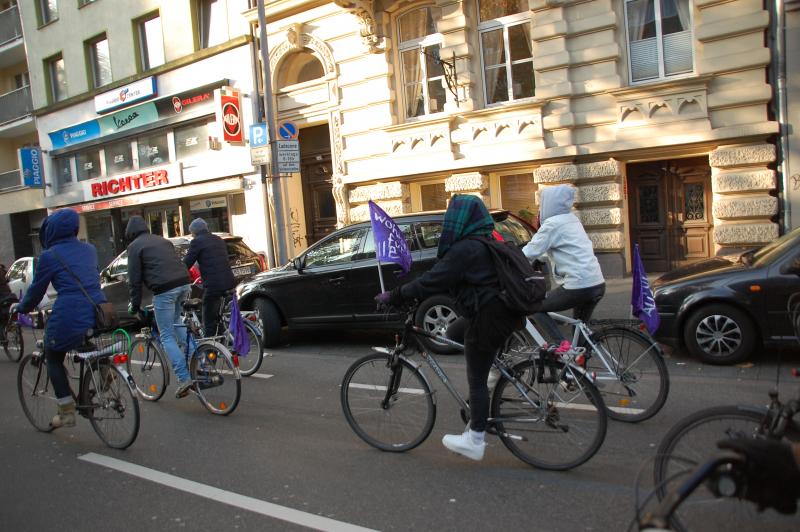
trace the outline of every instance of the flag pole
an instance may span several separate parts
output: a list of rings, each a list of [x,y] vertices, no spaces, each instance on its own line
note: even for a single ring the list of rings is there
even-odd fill
[[[384,280],[382,272],[381,263],[380,259],[378,257],[377,263],[379,278],[380,282],[381,292],[386,292],[385,287]],[[377,241],[376,243],[376,259],[378,255],[377,252]]]

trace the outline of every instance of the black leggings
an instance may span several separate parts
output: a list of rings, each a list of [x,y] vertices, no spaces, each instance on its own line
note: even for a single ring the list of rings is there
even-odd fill
[[[478,315],[468,320],[464,338],[464,350],[467,368],[471,417],[470,426],[472,430],[481,432],[486,430],[489,411],[489,399],[487,383],[487,378],[493,361],[499,349],[503,347],[505,341],[510,334],[524,325],[524,317],[511,311],[498,299],[494,299],[482,307]]]
[[[60,399],[71,396],[72,394],[65,368],[64,367],[64,360],[66,355],[66,351],[57,351],[46,349],[45,354],[46,361],[49,377],[52,383],[56,397]]]
[[[224,295],[210,294],[206,291],[202,297],[202,317],[204,333],[206,337],[215,336],[220,333],[219,329],[220,315],[220,306]]]
[[[557,324],[547,313],[574,309],[573,317],[585,322],[589,320],[595,308],[605,293],[605,283],[581,289],[566,289],[562,286],[548,292],[545,300],[541,303],[540,312],[533,315],[535,322],[544,329],[551,338],[559,342],[565,339]]]

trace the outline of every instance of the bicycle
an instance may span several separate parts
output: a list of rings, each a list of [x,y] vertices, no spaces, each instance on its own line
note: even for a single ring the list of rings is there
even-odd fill
[[[109,335],[104,336],[93,332],[88,333],[83,345],[67,354],[80,368],[77,395],[73,392],[77,413],[88,419],[99,438],[111,448],[126,449],[137,439],[140,423],[140,411],[133,380],[124,367],[128,357],[127,353],[130,340],[125,331],[118,329]],[[43,340],[36,340],[37,350],[23,357],[19,365],[17,376],[18,394],[23,411],[33,427],[42,432],[51,432],[50,420],[57,411],[57,401],[50,380],[42,348]]]
[[[533,358],[511,366],[507,363],[508,357],[496,356],[492,366],[502,374],[492,393],[488,432],[497,435],[505,446],[519,459],[537,468],[552,470],[568,470],[583,464],[598,451],[605,438],[607,423],[605,406],[599,393],[584,370],[572,364],[565,364],[537,349]],[[412,362],[410,356],[418,352],[460,406],[462,419],[466,422],[469,418],[469,405],[459,393],[433,355],[426,350],[423,338],[433,338],[454,348],[464,350],[462,345],[447,338],[438,336],[414,325],[415,305],[408,310],[402,332],[396,335],[394,348],[374,348],[374,352],[355,361],[345,373],[341,386],[341,403],[346,420],[354,432],[368,444],[383,451],[404,452],[419,446],[431,433],[436,417],[436,397],[420,365]]]
[[[9,360],[13,362],[18,362],[21,358],[24,352],[24,340],[21,327],[18,323],[9,316],[8,320],[1,330],[3,335],[0,339],[4,351]]]
[[[241,375],[238,368],[239,358],[218,341],[219,337],[202,338],[199,319],[196,314],[201,305],[200,299],[191,299],[183,302],[185,337],[180,341],[193,384],[189,391],[195,394],[208,411],[217,415],[228,415],[234,411],[238,405],[241,393]],[[146,324],[131,344],[128,362],[128,370],[133,377],[137,391],[145,401],[158,401],[163,395],[170,382],[169,367],[159,336],[152,305],[148,305],[144,318]]]
[[[258,372],[263,362],[263,346],[260,316],[258,310],[246,311],[240,311],[248,338],[249,347],[246,355],[242,353],[238,353],[239,357],[239,369],[242,376],[248,377]],[[223,336],[226,347],[233,350],[233,335],[230,328],[231,312],[231,305],[232,297],[225,297],[221,303],[220,324],[223,328]]]
[[[666,402],[670,385],[669,376],[661,348],[645,333],[618,320],[594,321],[591,325],[600,325],[594,332],[586,322],[549,311],[550,316],[558,323],[573,327],[572,346],[581,346],[573,357],[573,363],[584,367],[591,375],[606,404],[609,417],[614,420],[634,423],[646,420],[657,414]],[[529,317],[524,330],[514,333],[504,351],[513,357],[521,360],[528,357],[530,350],[547,346],[547,342]]]

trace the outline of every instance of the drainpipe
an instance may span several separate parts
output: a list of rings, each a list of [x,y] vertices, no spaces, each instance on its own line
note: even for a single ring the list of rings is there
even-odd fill
[[[785,0],[777,0],[773,3],[767,0],[767,5],[771,12],[771,33],[774,43],[774,53],[771,60],[771,70],[770,75],[775,96],[774,104],[779,123],[778,156],[779,163],[778,167],[781,178],[782,223],[784,232],[788,231],[791,226],[791,203],[788,197],[790,188],[787,156],[789,152],[788,141],[789,133],[786,79],[785,21]]]

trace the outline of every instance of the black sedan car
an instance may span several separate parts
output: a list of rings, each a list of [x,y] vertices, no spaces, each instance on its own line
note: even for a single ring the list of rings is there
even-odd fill
[[[656,333],[657,338],[671,345],[682,347],[702,361],[713,364],[731,364],[741,362],[762,347],[777,347],[798,344],[791,316],[800,296],[800,271],[797,267],[800,256],[800,227],[761,248],[751,250],[732,260],[720,257],[702,261],[666,274],[654,282],[654,296],[662,324]]]
[[[313,245],[287,265],[258,274],[236,288],[243,309],[259,309],[263,322],[264,342],[266,346],[277,346],[282,327],[287,326],[292,330],[342,327],[377,328],[397,327],[402,316],[377,311],[373,297],[381,291],[374,242],[370,222],[362,222],[340,229]],[[404,276],[399,264],[385,264],[381,266],[387,290],[416,278],[434,265],[445,211],[437,211],[396,216],[395,221],[405,234],[413,259],[411,272]],[[449,324],[457,318],[451,298],[446,295],[436,295],[420,303],[416,316],[416,323],[432,332],[444,332]],[[492,211],[496,229],[504,239],[525,245],[535,232],[527,223],[506,211]],[[434,346],[435,350],[446,351],[442,346]]]
[[[101,288],[105,294],[108,301],[113,303],[115,311],[121,323],[125,325],[134,323],[137,319],[127,314],[127,307],[129,299],[128,281],[128,256],[126,250],[114,259],[101,273]],[[263,258],[252,250],[244,243],[242,238],[225,233],[215,233],[225,241],[227,247],[230,264],[237,282],[244,281],[253,275],[266,269],[266,265]],[[192,236],[168,238],[173,243],[177,255],[181,259],[186,256]],[[143,286],[142,306],[150,304],[152,300],[152,293]],[[201,287],[193,287],[193,297],[199,297],[201,293]]]

